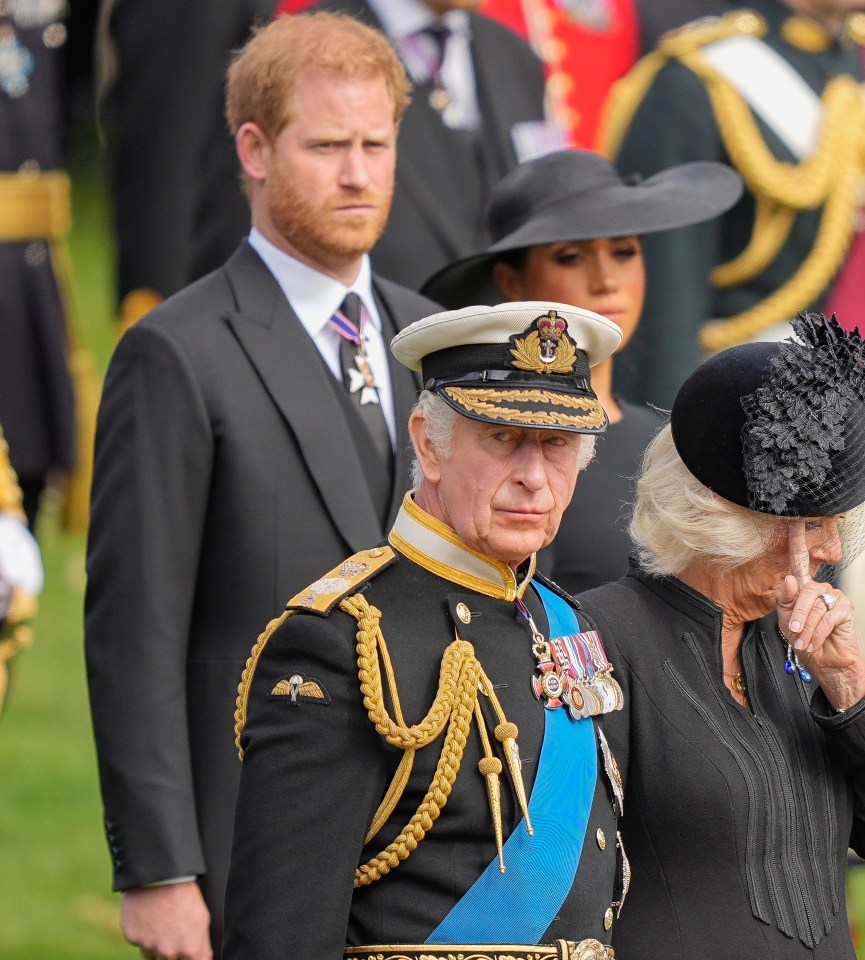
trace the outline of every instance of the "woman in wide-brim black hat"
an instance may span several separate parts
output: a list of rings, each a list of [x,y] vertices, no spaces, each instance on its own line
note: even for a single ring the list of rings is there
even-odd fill
[[[685,226],[716,216],[736,202],[742,191],[740,178],[729,167],[714,163],[691,163],[672,168],[642,182],[623,179],[603,156],[587,151],[557,151],[519,165],[495,186],[487,209],[486,225],[491,244],[483,251],[450,264],[425,282],[423,292],[450,309],[477,303],[541,299],[573,304],[606,316],[623,330],[622,348],[635,331],[643,307],[645,278],[640,235]],[[573,593],[619,576],[625,571],[630,545],[622,506],[633,498],[630,482],[645,446],[663,420],[654,410],[625,402],[614,394],[611,358],[591,370],[592,385],[611,423],[606,434],[599,438],[595,464],[581,477],[574,504],[566,513],[551,555],[544,558],[555,580]]]
[[[826,959],[855,960],[844,902],[848,847],[865,854],[865,662],[858,644],[852,602],[833,584],[835,572],[861,549],[865,484],[865,345],[857,332],[846,334],[835,320],[811,314],[793,321],[796,338],[780,343],[743,343],[706,360],[686,379],[674,402],[670,422],[649,445],[641,472],[631,530],[638,547],[627,577],[579,595],[583,611],[598,630],[624,692],[624,710],[604,726],[619,763],[625,798],[620,830],[635,879],[612,933],[617,957]]]

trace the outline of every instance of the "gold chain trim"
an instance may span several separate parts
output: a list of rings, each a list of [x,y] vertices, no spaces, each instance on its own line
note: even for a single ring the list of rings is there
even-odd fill
[[[599,404],[589,398],[574,397],[542,390],[502,390],[446,387],[446,393],[456,402],[472,413],[480,414],[491,419],[520,423],[542,423],[554,428],[560,426],[574,426],[584,428],[601,427],[605,422],[605,416]],[[542,402],[588,411],[582,415],[569,414],[559,410],[522,410],[518,408],[502,406],[501,401],[520,402]]]

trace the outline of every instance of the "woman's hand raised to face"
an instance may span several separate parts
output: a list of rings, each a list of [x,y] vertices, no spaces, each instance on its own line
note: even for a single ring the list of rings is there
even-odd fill
[[[865,663],[856,637],[853,604],[847,596],[827,582],[815,582],[810,575],[811,554],[806,537],[806,520],[790,521],[788,538],[791,573],[786,575],[775,596],[780,628],[822,688],[835,710],[846,710],[865,696]]]

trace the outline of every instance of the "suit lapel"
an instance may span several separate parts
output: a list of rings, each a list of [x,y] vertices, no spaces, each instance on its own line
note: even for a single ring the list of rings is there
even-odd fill
[[[224,267],[235,295],[236,309],[226,314],[226,320],[264,386],[293,433],[333,522],[353,551],[359,551],[381,541],[383,534],[357,453],[355,444],[331,381],[332,375],[270,272],[245,241]]]

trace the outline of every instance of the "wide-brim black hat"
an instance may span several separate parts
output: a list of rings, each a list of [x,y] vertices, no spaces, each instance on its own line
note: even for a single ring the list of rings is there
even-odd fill
[[[842,513],[865,502],[865,345],[857,330],[847,334],[836,320],[810,313],[791,321],[797,338],[776,343],[749,343],[729,348],[707,359],[689,376],[678,391],[671,413],[672,437],[677,451],[688,470],[705,486],[728,501],[763,513],[791,517],[824,517]]]
[[[638,235],[694,224],[714,217],[732,206],[742,194],[742,181],[736,172],[722,163],[694,162],[670,168],[644,180],[622,178],[610,161],[591,151],[561,150],[519,164],[495,186],[484,218],[490,245],[480,253],[460,259],[439,270],[423,284],[422,292],[448,309],[468,304],[498,301],[492,279],[492,266],[503,253],[539,244]]]
[[[435,393],[458,413],[467,418],[495,424],[593,434],[604,431],[608,419],[590,384],[590,367],[608,358],[621,343],[621,330],[609,320],[590,311],[551,301],[520,301],[491,306],[482,305],[438,313],[414,322],[391,341],[392,354],[404,365],[422,374],[423,388]]]

